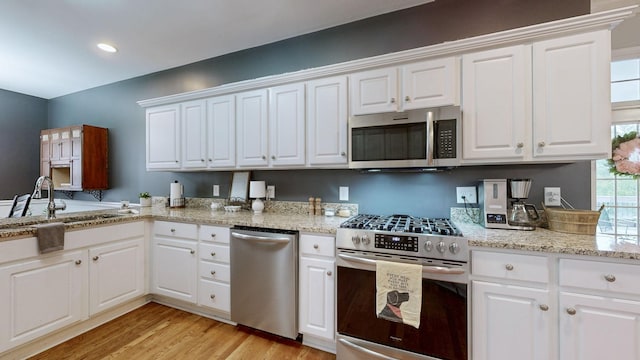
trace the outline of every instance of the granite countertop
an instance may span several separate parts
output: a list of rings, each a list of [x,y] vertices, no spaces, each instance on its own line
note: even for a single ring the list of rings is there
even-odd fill
[[[496,229],[487,229],[479,225],[458,222],[457,225],[468,240],[469,246],[474,247],[494,248],[514,250],[533,251],[548,253],[594,256],[640,260],[640,246],[629,242],[625,242],[624,237],[617,238],[611,235],[580,235],[557,232],[542,228],[538,228],[533,231],[506,230]]]

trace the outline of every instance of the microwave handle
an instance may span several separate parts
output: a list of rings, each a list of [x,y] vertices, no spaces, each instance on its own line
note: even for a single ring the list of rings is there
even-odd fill
[[[428,265],[422,265],[422,272],[425,273],[437,274],[456,275],[464,274],[466,270],[462,269],[452,268],[440,266]],[[363,264],[376,265],[376,260],[362,257],[349,255],[345,254],[338,254],[338,258],[339,257],[347,261],[357,262]]]
[[[433,155],[435,139],[434,136],[435,129],[434,128],[434,115],[433,111],[427,111],[426,114],[427,136],[426,138],[427,156],[427,163],[430,165],[434,165]]]

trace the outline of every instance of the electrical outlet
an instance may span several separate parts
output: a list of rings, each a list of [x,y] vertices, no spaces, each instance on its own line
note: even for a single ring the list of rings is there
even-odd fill
[[[456,199],[457,203],[461,203],[476,204],[477,202],[477,194],[475,185],[470,187],[456,187]]]
[[[266,195],[268,199],[272,199],[275,198],[275,185],[268,185],[267,188],[267,195]]]
[[[220,192],[219,185],[213,185],[213,195],[214,197],[218,197],[220,194]]]
[[[349,199],[349,187],[344,186],[340,186],[339,189],[339,200],[342,201],[348,201]]]
[[[545,187],[544,190],[544,202],[545,206],[561,206],[561,188],[559,187]]]

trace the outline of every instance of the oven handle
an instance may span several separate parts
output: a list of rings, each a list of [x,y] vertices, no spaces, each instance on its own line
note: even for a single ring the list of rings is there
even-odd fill
[[[465,269],[459,269],[439,266],[427,265],[422,265],[422,273],[440,274],[455,275],[460,275],[465,273]],[[347,261],[357,262],[363,264],[376,265],[376,260],[355,256],[344,254],[338,254],[339,257]]]
[[[396,359],[366,348],[341,338],[342,339],[337,339],[340,343],[357,351],[379,359],[390,360],[394,360]]]

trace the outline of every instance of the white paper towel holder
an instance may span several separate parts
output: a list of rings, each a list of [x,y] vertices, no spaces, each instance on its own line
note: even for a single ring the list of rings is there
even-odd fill
[[[169,208],[181,208],[185,207],[184,189],[182,185],[176,180],[171,184],[170,189]]]

